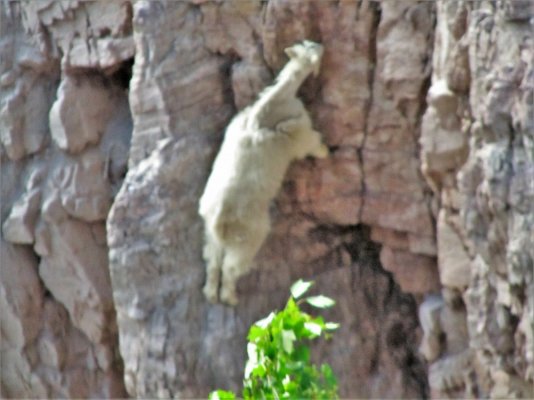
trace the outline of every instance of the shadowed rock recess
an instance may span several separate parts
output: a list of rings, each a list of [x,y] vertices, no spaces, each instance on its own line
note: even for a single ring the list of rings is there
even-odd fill
[[[229,0],[149,1],[0,1],[0,173],[1,179],[0,380],[1,397],[199,398],[216,388],[239,390],[243,374],[248,325],[285,304],[290,285],[299,278],[316,280],[315,291],[333,297],[338,305],[324,314],[342,325],[338,333],[314,350],[315,360],[330,363],[339,379],[342,398],[532,398],[534,381],[534,11],[530,0],[472,1],[360,1]],[[253,263],[254,271],[238,280],[239,306],[209,305],[201,292],[205,279],[198,203],[228,122],[266,87],[287,61],[283,49],[305,39],[321,43],[325,47],[320,74],[304,82],[299,94],[332,154],[324,160],[308,159],[292,164],[271,209],[272,230]]]

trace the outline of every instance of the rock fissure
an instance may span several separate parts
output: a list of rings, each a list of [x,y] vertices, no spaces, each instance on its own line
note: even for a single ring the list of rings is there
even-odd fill
[[[363,133],[363,137],[361,143],[356,150],[361,173],[360,184],[360,194],[361,202],[358,214],[358,220],[362,222],[362,217],[365,205],[365,199],[367,195],[366,187],[364,161],[363,152],[365,148],[369,132],[369,120],[373,102],[375,71],[377,60],[376,40],[381,17],[380,5],[377,3],[371,2],[372,18],[370,33],[369,32],[368,53],[367,55],[368,59],[367,84],[368,85],[369,97],[366,104],[364,112]],[[358,4],[358,10],[361,10],[361,1]]]

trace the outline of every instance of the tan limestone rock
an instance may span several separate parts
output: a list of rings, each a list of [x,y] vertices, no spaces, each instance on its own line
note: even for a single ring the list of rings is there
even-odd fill
[[[43,287],[37,275],[38,260],[27,247],[13,245],[1,239],[2,268],[0,268],[2,293],[0,297],[2,306],[0,314],[2,321],[2,349],[16,349],[20,350],[31,343],[38,334],[41,322]]]
[[[460,238],[456,232],[447,221],[446,211],[442,209],[439,214],[437,226],[438,254],[438,261],[440,281],[443,286],[464,290],[468,285],[470,281],[470,267],[471,261]]]
[[[105,131],[106,127],[112,116],[115,108],[114,104],[119,101],[120,95],[117,90],[109,89],[104,80],[95,75],[92,80],[86,76],[70,76],[63,80],[58,91],[58,97],[50,112],[50,126],[52,137],[59,148],[70,153],[78,153],[89,145],[97,143]]]
[[[107,255],[105,246],[96,245],[91,228],[82,222],[70,219],[66,219],[47,226],[51,235],[51,250],[49,255],[41,259],[39,267],[39,273],[47,287],[54,295],[68,310],[73,324],[85,333],[92,342],[98,343],[105,339],[113,330],[111,318],[113,305],[107,268]]]
[[[2,226],[3,234],[7,241],[18,244],[32,244],[34,241],[34,236],[35,224],[40,205],[41,193],[39,189],[35,189],[28,193],[27,193],[13,205],[10,214]]]
[[[403,291],[422,294],[437,291],[439,288],[439,276],[435,266],[435,261],[433,257],[418,255],[402,250],[394,250],[384,245],[380,253],[380,260],[385,269],[393,274]]]

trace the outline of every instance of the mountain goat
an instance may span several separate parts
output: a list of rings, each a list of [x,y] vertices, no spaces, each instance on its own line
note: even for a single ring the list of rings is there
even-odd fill
[[[274,84],[263,91],[256,102],[236,115],[227,128],[224,140],[213,165],[212,171],[200,200],[199,213],[205,224],[205,242],[203,254],[206,263],[207,277],[203,291],[208,300],[213,303],[220,301],[230,305],[237,305],[236,286],[237,279],[251,269],[251,263],[270,230],[269,205],[279,190],[289,164],[294,160],[304,158],[309,155],[320,158],[328,157],[328,148],[322,143],[320,133],[314,130],[309,116],[302,102],[296,96],[297,91],[310,72],[318,75],[323,49],[322,45],[309,41],[305,41],[284,50],[290,59],[278,76]]]

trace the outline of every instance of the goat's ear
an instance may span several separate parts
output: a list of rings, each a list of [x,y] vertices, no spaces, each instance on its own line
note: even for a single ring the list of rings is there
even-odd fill
[[[293,48],[291,47],[289,47],[284,50],[286,54],[289,58],[293,58],[297,56],[297,54]]]

